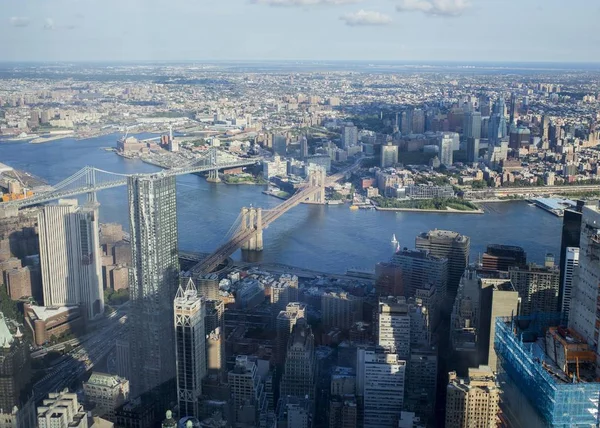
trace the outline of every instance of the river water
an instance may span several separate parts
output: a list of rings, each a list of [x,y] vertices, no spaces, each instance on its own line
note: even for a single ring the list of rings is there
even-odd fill
[[[261,256],[263,261],[289,264],[304,268],[333,273],[342,273],[348,268],[356,267],[372,269],[377,262],[388,260],[392,253],[391,238],[395,232],[401,246],[413,248],[415,235],[434,228],[453,230],[471,237],[471,258],[476,259],[490,243],[517,245],[524,247],[530,261],[542,263],[547,251],[559,255],[561,219],[523,202],[505,202],[485,205],[486,213],[481,215],[393,212],[380,212],[368,210],[351,211],[347,205],[335,206],[300,205],[287,212],[264,232],[265,248]],[[202,178],[194,175],[177,177],[179,246],[182,250],[210,252],[222,242],[243,206],[274,207],[282,201],[260,193],[265,187],[250,185],[232,185],[208,183]],[[151,172],[159,169],[137,160],[127,160],[102,148],[115,146],[117,134],[79,141],[66,139],[43,144],[0,142],[0,162],[21,170],[26,170],[54,185],[87,165],[118,173],[134,173]],[[121,222],[128,230],[127,196],[125,187],[98,192],[101,222]]]

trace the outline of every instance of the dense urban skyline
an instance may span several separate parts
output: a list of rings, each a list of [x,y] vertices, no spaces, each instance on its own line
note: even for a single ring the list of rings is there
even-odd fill
[[[600,6],[593,0],[578,0],[565,9],[562,1],[427,0],[242,0],[190,2],[183,0],[170,1],[62,0],[26,0],[3,2],[0,6],[0,38],[12,41],[0,47],[0,58],[13,61],[32,60],[44,61],[135,60],[212,60],[216,59],[311,60],[512,61],[593,62],[595,49],[600,43],[600,35],[592,30]]]

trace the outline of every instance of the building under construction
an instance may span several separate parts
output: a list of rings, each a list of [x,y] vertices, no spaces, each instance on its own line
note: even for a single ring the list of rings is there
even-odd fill
[[[543,426],[547,427],[582,426],[597,426],[599,419],[598,409],[600,393],[600,385],[595,353],[583,338],[571,329],[559,327],[560,313],[538,314],[529,316],[515,317],[500,317],[496,319],[495,349],[501,364],[498,370],[498,380],[503,391],[501,401],[502,419],[506,426],[517,427]]]

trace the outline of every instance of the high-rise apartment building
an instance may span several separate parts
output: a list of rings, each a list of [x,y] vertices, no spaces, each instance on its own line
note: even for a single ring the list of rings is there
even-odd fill
[[[277,420],[276,427],[289,428],[313,428],[313,404],[311,400],[304,397],[284,396],[279,399],[276,412]]]
[[[380,349],[358,349],[357,356],[357,394],[362,397],[364,420],[363,428],[394,428],[398,426],[398,419],[404,406],[405,383],[406,377],[406,361],[401,359],[397,354],[386,352]]]
[[[97,205],[90,204],[79,207],[76,200],[61,200],[55,205],[47,205],[41,209],[38,217],[40,250],[40,260],[43,288],[44,306],[60,306],[83,305],[88,319],[94,319],[104,313],[101,267],[101,254],[99,237]]]
[[[567,247],[565,254],[564,268],[561,270],[562,294],[562,300],[560,303],[560,311],[566,320],[569,320],[571,298],[572,294],[574,274],[575,274],[575,270],[579,265],[580,248],[576,247]]]
[[[173,302],[177,290],[179,267],[177,243],[176,177],[159,174],[149,176],[131,176],[128,181],[130,228],[132,248],[132,263],[130,282],[131,310],[128,318],[130,338],[131,384],[132,393],[134,397],[159,385],[175,377],[175,333],[171,320],[174,319]]]
[[[431,231],[422,233],[416,237],[415,246],[418,249],[428,250],[431,255],[448,259],[448,272],[446,293],[440,297],[451,305],[454,300],[459,283],[463,273],[468,264],[470,249],[470,237],[455,232],[435,229]]]
[[[440,163],[446,167],[452,166],[453,162],[454,138],[451,133],[445,133],[440,136],[439,141],[439,153]]]
[[[395,253],[389,263],[399,268],[405,298],[415,297],[417,290],[422,289],[427,284],[432,284],[440,295],[445,295],[447,286],[448,262],[447,258],[435,256],[426,250],[410,250],[406,248]]]
[[[97,372],[93,372],[89,379],[83,383],[83,389],[87,401],[94,404],[93,414],[110,420],[114,417],[114,413],[117,408],[127,401],[129,394],[129,382],[128,380],[115,375]]]
[[[174,301],[174,317],[176,349],[176,369],[178,400],[180,416],[198,417],[200,413],[199,404],[202,391],[202,381],[206,374],[207,370],[204,299],[199,296],[193,282],[190,278],[185,290],[180,285]]]
[[[346,149],[350,147],[356,146],[358,143],[358,128],[354,124],[350,123],[346,123],[342,128],[341,139],[341,144],[343,149]]]
[[[314,336],[305,319],[301,319],[296,323],[289,338],[285,362],[280,391],[281,396],[307,397],[313,401],[315,397],[315,384],[316,364],[315,355]]]
[[[559,307],[559,302],[558,298],[559,292],[560,270],[549,261],[545,266],[540,266],[531,264],[523,268],[510,268],[509,273],[510,279],[522,300],[521,311],[521,315],[528,315],[537,312],[545,313],[556,312]]]
[[[276,340],[274,354],[275,363],[279,365],[283,365],[285,361],[287,350],[288,340],[292,331],[298,320],[305,317],[306,307],[303,303],[293,302],[286,305],[286,310],[280,312],[276,320]]]
[[[384,349],[391,353],[397,354],[399,359],[406,361],[410,356],[411,332],[411,317],[409,313],[410,308],[404,297],[380,297],[378,309],[378,345]]]
[[[323,324],[328,327],[335,327],[343,329],[349,329],[356,322],[362,320],[362,307],[363,299],[352,295],[344,291],[338,290],[333,290],[324,293],[321,297],[321,311]]]
[[[455,372],[450,372],[446,398],[446,413],[445,428],[468,428],[472,427],[485,428],[494,428],[498,426],[499,400],[499,391],[494,374],[488,366],[479,366],[479,368],[469,368],[467,379],[458,378]]]
[[[484,269],[493,270],[507,271],[512,267],[525,267],[527,263],[526,254],[522,247],[514,246],[492,244],[487,246],[486,251],[482,257],[482,265]]]
[[[381,155],[380,164],[382,168],[392,167],[398,163],[398,146],[388,143],[381,146]]]

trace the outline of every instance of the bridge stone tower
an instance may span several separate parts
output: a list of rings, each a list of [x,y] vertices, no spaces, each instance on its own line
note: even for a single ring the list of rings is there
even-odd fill
[[[217,165],[217,152],[216,148],[212,147],[210,148],[209,149],[209,155],[208,157],[209,165],[213,166]],[[219,176],[218,169],[213,169],[215,170],[210,170],[207,179],[208,182],[212,182],[216,183],[220,182],[220,180]]]
[[[309,164],[307,181],[309,187],[318,187],[320,190],[314,193],[310,200],[305,202],[317,204],[324,204],[325,202],[326,171],[324,167]]]
[[[241,246],[243,250],[259,251],[263,251],[263,234],[262,213],[262,209],[253,207],[247,208],[242,208],[241,227],[242,230],[254,229],[257,232]]]

